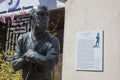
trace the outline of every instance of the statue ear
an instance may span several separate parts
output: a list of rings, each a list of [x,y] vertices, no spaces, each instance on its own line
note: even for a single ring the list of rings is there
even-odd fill
[[[33,28],[34,28],[36,21],[32,16],[31,20],[31,24]]]
[[[50,21],[50,18],[48,16],[48,21]]]
[[[50,18],[48,14],[48,21],[50,21]]]
[[[30,19],[33,19],[33,16],[30,16]]]

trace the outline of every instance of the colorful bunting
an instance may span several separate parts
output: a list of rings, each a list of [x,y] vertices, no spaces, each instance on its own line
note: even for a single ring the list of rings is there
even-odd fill
[[[0,20],[2,23],[6,23],[6,20],[4,14],[0,19]]]
[[[12,13],[12,15],[10,15],[11,20],[13,21],[14,20],[15,14]]]

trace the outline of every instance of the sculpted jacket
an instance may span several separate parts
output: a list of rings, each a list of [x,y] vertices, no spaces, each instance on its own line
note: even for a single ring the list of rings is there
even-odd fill
[[[20,35],[16,44],[16,50],[13,58],[12,65],[15,71],[17,71],[21,69],[22,69],[22,76],[23,80],[51,80],[51,71],[56,63],[58,62],[59,48],[59,43],[58,39],[54,36],[47,32],[45,32],[43,37],[36,45],[35,43],[31,37],[31,32],[27,33]],[[35,57],[34,62],[28,62],[23,60],[23,55],[29,50],[31,50],[29,49],[34,50],[35,54],[36,53]]]

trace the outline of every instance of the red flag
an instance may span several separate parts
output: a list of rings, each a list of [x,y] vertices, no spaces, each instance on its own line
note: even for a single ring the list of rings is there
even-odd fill
[[[2,16],[1,19],[2,23],[6,23],[5,16]]]
[[[25,11],[21,11],[20,13],[21,15],[25,15],[27,13]]]

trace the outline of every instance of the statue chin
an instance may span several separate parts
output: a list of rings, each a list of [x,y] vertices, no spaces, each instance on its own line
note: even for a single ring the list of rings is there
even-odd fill
[[[45,30],[49,27],[48,26],[47,24],[36,24],[36,26],[35,27],[39,30]]]

